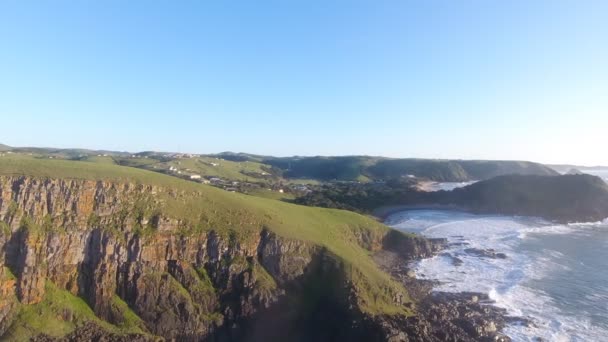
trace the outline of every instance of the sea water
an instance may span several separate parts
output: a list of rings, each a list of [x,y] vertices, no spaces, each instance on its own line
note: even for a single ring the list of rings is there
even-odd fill
[[[454,266],[450,257],[437,256],[419,261],[414,265],[417,277],[437,280],[441,283],[434,290],[454,292],[470,291],[487,293],[495,301],[495,305],[505,308],[510,315],[528,318],[533,322],[529,326],[513,324],[503,331],[515,341],[535,341],[539,337],[549,341],[608,341],[608,222],[587,223],[564,225],[551,223],[538,218],[478,215],[455,211],[435,210],[412,210],[394,214],[387,219],[386,224],[405,231],[419,233],[425,236],[447,238],[450,244],[446,252],[463,260],[462,266]],[[506,259],[481,258],[464,252],[468,248],[492,249],[507,255]]]

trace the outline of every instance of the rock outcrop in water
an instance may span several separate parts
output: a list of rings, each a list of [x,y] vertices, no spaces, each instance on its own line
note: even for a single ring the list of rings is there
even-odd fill
[[[255,234],[243,236],[211,230],[203,230],[195,234],[184,233],[181,219],[167,217],[161,212],[150,209],[167,197],[181,198],[180,191],[149,185],[83,180],[67,180],[0,176],[1,263],[0,274],[0,335],[7,339],[18,339],[15,322],[36,325],[44,322],[31,322],[49,312],[53,320],[73,323],[77,330],[64,338],[70,341],[104,339],[108,341],[139,341],[163,339],[185,341],[257,341],[280,340],[288,336],[291,340],[314,341],[348,340],[352,341],[405,340],[391,337],[396,330],[402,329],[396,336],[416,335],[411,326],[389,326],[360,310],[360,290],[345,275],[347,271],[341,261],[321,246],[305,241],[285,238],[263,228]],[[360,244],[395,252],[403,261],[436,253],[440,243],[389,231],[385,236],[359,234]],[[51,336],[39,335],[38,341],[54,340]],[[80,317],[92,309],[92,316]],[[28,317],[29,308],[35,308],[32,315]],[[87,305],[78,304],[82,298]],[[396,295],[395,302],[403,300]]]

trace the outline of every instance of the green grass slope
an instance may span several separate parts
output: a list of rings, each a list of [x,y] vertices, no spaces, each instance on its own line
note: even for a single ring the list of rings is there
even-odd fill
[[[143,324],[131,310],[121,301],[117,300],[115,305],[124,311],[125,316],[129,318],[120,327],[112,325],[98,318],[86,302],[82,299],[56,287],[53,283],[47,282],[45,286],[46,293],[43,302],[31,305],[21,305],[20,310],[8,330],[2,338],[6,341],[26,341],[33,337],[43,334],[53,337],[62,337],[88,322],[93,322],[110,332],[119,333],[144,333],[141,328]]]
[[[215,158],[209,157],[199,157],[197,158],[183,158],[160,164],[167,167],[172,166],[181,170],[187,173],[193,173],[205,176],[217,177],[234,180],[240,180],[251,179],[252,177],[244,173],[261,174],[265,171],[261,168],[265,165],[257,162],[246,161],[238,162]]]
[[[253,180],[257,178],[263,178],[266,172],[263,168],[270,166],[254,161],[232,161],[214,157],[206,157],[206,156],[187,158],[167,158],[155,156],[151,156],[146,158],[141,156],[135,158],[131,157],[120,157],[114,158],[115,163],[125,166],[134,167],[152,171],[161,172],[177,175],[177,172],[170,172],[170,167],[180,172],[181,175],[199,175],[207,177],[217,177],[230,180],[242,181],[247,180]],[[89,161],[95,161],[90,158]]]

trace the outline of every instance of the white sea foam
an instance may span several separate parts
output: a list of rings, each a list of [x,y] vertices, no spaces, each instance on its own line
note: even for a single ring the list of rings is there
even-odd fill
[[[536,218],[474,215],[455,211],[427,210],[415,210],[392,215],[386,222],[396,228],[420,233],[429,237],[446,237],[451,244],[446,252],[464,261],[461,266],[453,266],[451,257],[441,255],[419,261],[415,264],[416,274],[421,278],[438,280],[441,284],[435,288],[436,291],[457,292],[467,291],[488,293],[497,305],[508,310],[509,314],[529,318],[535,323],[531,326],[511,325],[504,330],[514,341],[533,341],[537,336],[550,341],[600,341],[608,334],[606,330],[591,324],[589,318],[582,314],[574,316],[560,311],[554,301],[543,289],[534,287],[531,283],[541,279],[554,272],[564,272],[569,270],[563,261],[566,256],[560,251],[548,249],[527,253],[517,252],[517,248],[529,239],[538,239],[544,236],[576,233],[582,225],[555,225]],[[464,252],[468,248],[492,249],[507,254],[507,259],[481,258]]]

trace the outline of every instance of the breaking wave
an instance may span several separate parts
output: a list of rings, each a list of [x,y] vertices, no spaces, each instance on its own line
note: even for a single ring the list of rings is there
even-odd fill
[[[608,265],[603,262],[608,259],[608,222],[557,225],[537,218],[482,215],[475,215],[458,211],[436,210],[412,210],[394,214],[387,219],[386,223],[398,229],[419,233],[428,237],[440,237],[449,239],[449,247],[443,254],[416,262],[415,269],[418,277],[440,281],[435,291],[460,292],[469,291],[486,293],[501,307],[507,309],[509,314],[530,319],[533,323],[527,326],[515,324],[507,327],[504,332],[515,341],[535,341],[538,337],[551,341],[601,341],[608,335]],[[492,251],[505,254],[506,258],[483,257],[470,253],[471,249]],[[454,262],[454,258],[460,260],[457,266]]]

